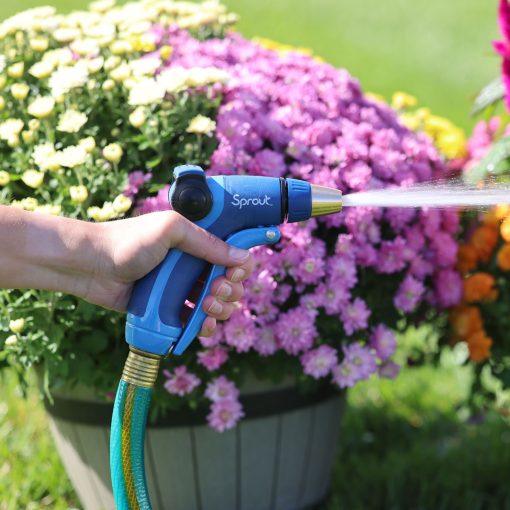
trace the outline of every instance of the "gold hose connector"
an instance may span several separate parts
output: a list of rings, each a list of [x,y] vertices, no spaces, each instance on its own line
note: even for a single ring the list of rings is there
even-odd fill
[[[153,388],[159,371],[159,368],[162,357],[135,348],[130,345],[130,351],[123,370],[122,379],[126,382],[138,386],[146,388]]]

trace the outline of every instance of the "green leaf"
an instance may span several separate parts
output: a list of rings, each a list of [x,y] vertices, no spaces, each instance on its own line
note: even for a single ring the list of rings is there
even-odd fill
[[[83,336],[81,340],[84,344],[89,352],[94,353],[98,353],[104,351],[108,345],[108,338],[105,332],[96,329],[93,333]]]
[[[149,168],[151,169],[157,166],[161,163],[161,158],[159,155],[149,160],[146,164],[147,168]]]
[[[471,115],[476,115],[484,110],[489,106],[499,101],[504,97],[505,93],[504,84],[503,86],[502,78],[498,77],[483,88],[478,95],[475,100],[471,111]]]
[[[498,175],[507,170],[510,166],[508,160],[510,156],[510,136],[505,136],[494,143],[484,158],[465,173],[464,178],[467,184],[475,185],[477,184],[489,175]]]

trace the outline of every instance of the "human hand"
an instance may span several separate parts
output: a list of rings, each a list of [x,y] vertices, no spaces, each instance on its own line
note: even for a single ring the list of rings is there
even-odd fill
[[[224,320],[229,318],[243,294],[242,282],[253,272],[253,261],[248,251],[238,249],[230,246],[177,213],[172,211],[148,214],[128,219],[98,224],[94,225],[99,236],[99,245],[100,254],[92,274],[84,275],[79,295],[88,301],[114,310],[125,311],[130,297],[134,282],[146,275],[163,260],[171,248],[176,248],[212,263],[228,267],[225,277],[220,277],[215,280],[211,289],[211,295],[205,298],[203,307],[208,316],[200,333],[201,337],[213,335],[217,320]]]

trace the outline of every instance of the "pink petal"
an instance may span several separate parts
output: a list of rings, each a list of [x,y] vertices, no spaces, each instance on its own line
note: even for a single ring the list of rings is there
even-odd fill
[[[498,12],[498,22],[503,39],[508,43],[510,40],[510,5],[508,0],[500,0]]]
[[[506,106],[508,111],[510,111],[510,59],[504,58],[502,64],[502,76],[503,82],[505,89],[505,100]]]

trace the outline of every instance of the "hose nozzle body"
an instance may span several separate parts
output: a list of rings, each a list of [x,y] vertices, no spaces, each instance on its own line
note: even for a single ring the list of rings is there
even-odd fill
[[[279,225],[285,222],[301,222],[316,216],[336,213],[342,209],[342,193],[338,190],[315,185],[300,180],[287,178],[240,175],[224,175],[207,177],[201,167],[186,165],[174,169],[174,180],[168,196],[173,209],[209,232],[238,248],[247,249],[260,245],[277,243],[280,238]],[[210,289],[213,280],[225,273],[226,269],[220,266],[207,266],[207,262],[172,248],[163,262],[135,285],[128,308],[126,335],[128,343],[142,351],[164,356],[170,353],[182,354],[200,330],[206,315],[201,306]],[[181,322],[182,309],[197,281],[204,274],[208,275],[201,295],[186,325]]]

